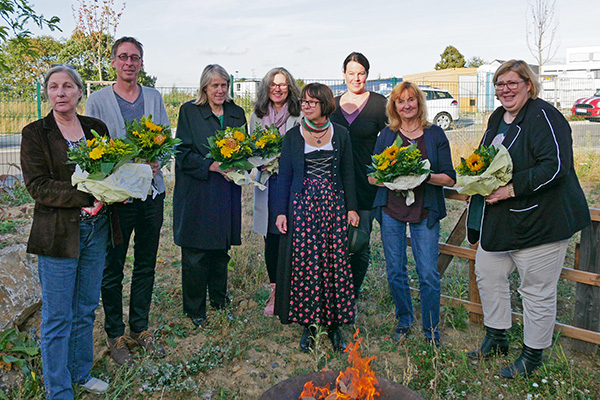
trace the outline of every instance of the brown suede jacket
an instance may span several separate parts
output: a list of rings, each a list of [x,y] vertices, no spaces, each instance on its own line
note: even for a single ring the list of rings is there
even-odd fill
[[[23,128],[21,144],[21,165],[24,181],[27,189],[35,201],[34,217],[27,248],[28,253],[65,258],[77,258],[79,251],[79,208],[92,205],[94,200],[91,195],[77,190],[71,183],[71,176],[75,169],[75,164],[67,164],[67,144],[57,125],[52,112],[44,118],[36,121]],[[107,127],[103,122],[95,118],[77,115],[87,139],[92,139],[92,129],[101,135],[108,135]]]

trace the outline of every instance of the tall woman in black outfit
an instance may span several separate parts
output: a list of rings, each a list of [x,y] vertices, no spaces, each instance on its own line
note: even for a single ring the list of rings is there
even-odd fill
[[[178,148],[179,152],[176,156],[175,181],[173,207],[174,242],[182,248],[182,272],[183,310],[197,327],[206,325],[206,293],[208,288],[211,305],[220,310],[227,305],[227,266],[230,258],[228,252],[231,246],[241,244],[241,188],[231,181],[221,169],[218,162],[205,157],[208,152],[207,139],[226,127],[239,127],[247,125],[243,108],[234,104],[229,94],[230,82],[229,74],[219,65],[213,64],[206,67],[201,75],[199,99],[181,105],[176,136],[182,140]]]
[[[379,132],[386,126],[386,100],[384,96],[366,90],[366,81],[368,76],[370,65],[366,57],[362,53],[352,52],[343,62],[343,73],[348,90],[342,95],[335,98],[336,108],[331,117],[331,121],[345,127],[349,132],[352,145],[358,206],[361,228],[370,234],[372,227],[371,211],[377,188],[369,184],[367,178],[367,167],[371,162],[371,158]],[[368,269],[370,256],[370,249],[368,245],[364,250],[353,253],[350,259],[353,276],[355,295],[358,295]]]
[[[299,125],[288,131],[284,138],[280,163],[278,194],[275,201],[276,225],[282,235],[290,234],[283,239],[287,245],[277,276],[275,311],[283,323],[296,322],[305,327],[300,344],[301,350],[308,351],[314,342],[314,325],[326,326],[334,350],[341,351],[346,347],[338,325],[353,323],[355,315],[353,286],[347,251],[347,224],[358,225],[359,221],[356,199],[351,145],[347,131],[339,125],[330,123],[329,117],[335,106],[332,92],[327,86],[313,82],[304,88],[301,95],[301,104],[304,117]]]

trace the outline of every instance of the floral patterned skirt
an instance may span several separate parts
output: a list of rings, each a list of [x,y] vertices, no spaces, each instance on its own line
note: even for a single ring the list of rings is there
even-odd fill
[[[343,193],[334,191],[331,182],[326,179],[304,178],[303,189],[293,200],[293,219],[291,291],[290,296],[290,321],[306,325],[315,323],[320,325],[349,324],[354,322],[355,315],[353,282],[347,247],[347,218]]]

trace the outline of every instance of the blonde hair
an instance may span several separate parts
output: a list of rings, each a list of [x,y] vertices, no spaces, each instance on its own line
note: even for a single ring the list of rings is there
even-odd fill
[[[532,83],[529,91],[529,96],[531,99],[535,99],[538,97],[540,90],[540,84],[538,80],[537,76],[526,62],[522,60],[517,60],[513,59],[508,61],[507,61],[500,66],[495,73],[493,79],[493,84],[496,84],[500,76],[510,71],[517,73],[524,81]]]
[[[402,125],[402,121],[397,111],[395,103],[407,90],[409,94],[417,98],[418,110],[417,118],[420,122],[422,128],[426,128],[431,125],[427,120],[427,115],[426,102],[424,94],[417,85],[407,81],[403,81],[394,87],[390,95],[386,108],[386,112],[390,122],[389,122],[388,127],[393,131],[398,131]]]
[[[203,106],[208,104],[208,96],[205,90],[211,82],[214,77],[218,76],[222,78],[227,81],[227,90],[225,98],[225,101],[231,101],[233,100],[229,93],[229,90],[231,86],[231,77],[224,68],[217,64],[210,64],[205,67],[202,73],[200,81],[200,85],[199,96],[193,104]]]

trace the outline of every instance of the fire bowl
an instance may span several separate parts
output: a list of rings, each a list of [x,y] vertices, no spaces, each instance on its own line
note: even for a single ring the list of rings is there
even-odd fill
[[[330,388],[334,388],[339,372],[329,371],[322,371],[293,377],[279,383],[267,390],[258,400],[298,400],[301,393],[306,382],[311,381],[317,386],[324,386],[328,383]],[[381,394],[377,400],[424,400],[424,397],[404,386],[383,378],[377,377],[378,383],[377,389]]]

